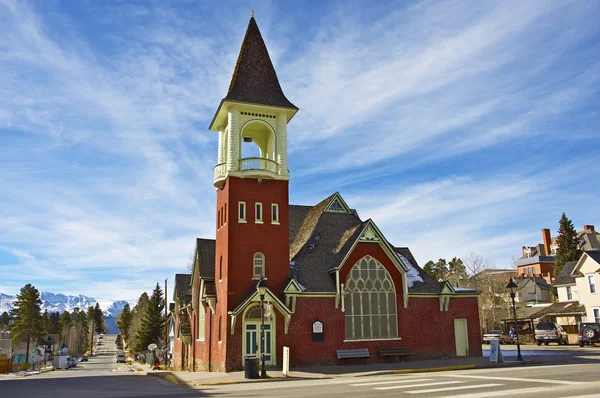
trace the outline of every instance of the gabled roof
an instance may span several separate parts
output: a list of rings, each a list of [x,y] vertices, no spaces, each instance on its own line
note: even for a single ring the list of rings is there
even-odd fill
[[[578,315],[585,314],[586,310],[584,305],[582,305],[578,302],[561,302],[557,303],[554,303],[548,306],[544,307],[539,311],[529,315],[529,319],[539,319],[545,316],[568,315]]]
[[[589,251],[585,251],[576,263],[571,273],[571,276],[577,277],[580,272],[581,267],[587,258],[591,258],[594,261],[600,266],[600,251],[592,250],[587,250]]]
[[[175,277],[174,294],[173,299],[178,298],[181,305],[186,302],[186,296],[191,295],[192,288],[190,283],[191,281],[191,274],[176,274]]]
[[[426,293],[436,294],[440,293],[444,287],[444,283],[436,280],[432,277],[420,267],[419,267],[410,250],[406,247],[396,247],[394,249],[397,254],[401,256],[401,261],[407,260],[409,263],[412,269],[409,268],[407,275],[409,279],[408,289],[409,293],[418,294],[428,294]]]
[[[254,17],[251,16],[235,67],[227,95],[223,100],[251,103],[297,109],[285,96],[282,90],[265,44]]]
[[[574,268],[577,263],[576,261],[566,262],[560,273],[554,281],[553,284],[554,286],[567,285],[572,285],[576,284],[575,277],[571,275]]]
[[[543,289],[550,289],[552,286],[546,282],[544,278],[536,276],[537,277],[523,277],[515,278],[515,281],[518,286],[519,289],[523,288],[529,284],[533,285],[534,280],[535,280],[535,284],[539,287]]]
[[[215,275],[215,239],[209,239],[197,238],[196,243],[195,264],[198,263],[198,270],[194,266],[193,275],[195,275],[195,272],[199,272],[199,276],[204,279],[214,279]]]

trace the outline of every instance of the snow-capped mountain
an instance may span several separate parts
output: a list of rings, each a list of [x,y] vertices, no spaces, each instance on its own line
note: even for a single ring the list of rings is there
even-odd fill
[[[42,311],[55,312],[57,311],[61,313],[65,311],[72,312],[74,308],[86,310],[90,306],[94,306],[98,303],[105,317],[113,317],[117,315],[128,302],[124,300],[108,300],[98,299],[82,295],[74,296],[70,295],[56,294],[49,292],[41,292],[40,297],[42,301]],[[16,300],[16,296],[0,293],[0,313],[11,310],[13,306],[13,302]],[[134,306],[135,302],[129,302],[130,306]]]

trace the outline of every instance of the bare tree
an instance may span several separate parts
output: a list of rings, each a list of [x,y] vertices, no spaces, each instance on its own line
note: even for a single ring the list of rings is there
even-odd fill
[[[473,252],[469,252],[463,259],[463,262],[466,268],[467,272],[470,276],[475,276],[486,268],[485,262],[481,256]]]

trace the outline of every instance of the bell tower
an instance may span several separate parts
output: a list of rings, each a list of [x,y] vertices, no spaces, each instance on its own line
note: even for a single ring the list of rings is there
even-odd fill
[[[218,133],[218,150],[217,163],[214,169],[214,183],[217,193],[215,264],[215,278],[218,302],[215,316],[227,319],[227,313],[237,306],[256,286],[258,280],[261,276],[265,277],[269,290],[279,293],[289,278],[289,252],[288,187],[289,175],[287,153],[287,125],[299,109],[284,96],[265,44],[253,15],[249,22],[226,97],[221,101],[209,128]]]

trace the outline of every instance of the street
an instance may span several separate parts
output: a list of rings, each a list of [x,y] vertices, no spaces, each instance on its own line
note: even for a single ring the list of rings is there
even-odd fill
[[[89,362],[79,362],[75,368],[47,372],[42,374],[26,377],[4,376],[0,377],[0,389],[2,397],[55,397],[68,398],[73,397],[98,398],[121,397],[179,397],[202,396],[202,392],[185,387],[181,387],[158,379],[134,372],[133,368],[141,365],[130,366],[122,363],[116,363],[116,355],[117,349],[115,343],[116,335],[105,335],[101,346],[98,345],[96,355],[89,357]]]
[[[293,380],[222,385],[207,385],[192,387],[177,385],[158,377],[145,376],[149,368],[139,364],[129,365],[116,363],[115,335],[107,335],[89,362],[81,362],[74,369],[54,371],[28,377],[0,376],[0,389],[3,397],[76,397],[97,398],[120,397],[186,397],[209,396],[254,397],[258,396],[275,397],[334,396],[355,397],[374,396],[389,397],[393,396],[432,397],[481,397],[514,396],[518,394],[534,394],[545,398],[562,397],[583,397],[600,396],[600,381],[597,376],[600,371],[600,348],[591,346],[583,348],[575,346],[552,346],[544,347],[526,346],[523,351],[528,359],[533,357],[550,359],[552,364],[521,366],[516,367],[423,373],[351,377],[347,376],[304,380]],[[515,346],[501,346],[508,361],[514,360]],[[351,365],[343,368],[349,373],[355,371]]]
[[[353,397],[395,397],[399,396],[426,397],[461,397],[466,398],[508,396],[532,394],[546,398],[559,397],[600,397],[600,381],[598,375],[600,364],[592,365],[564,365],[471,370],[403,375],[372,376],[323,380],[307,380],[208,387],[203,387],[203,394],[209,394],[242,397],[294,397],[317,396],[332,397],[336,396]]]

